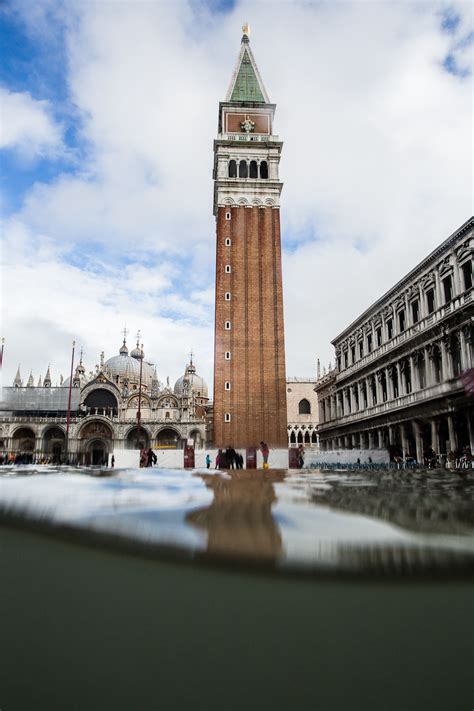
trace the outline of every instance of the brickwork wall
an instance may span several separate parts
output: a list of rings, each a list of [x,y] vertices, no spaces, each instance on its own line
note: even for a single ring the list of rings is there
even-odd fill
[[[238,206],[231,208],[219,207],[217,217],[216,284],[214,394],[214,439],[216,447],[238,447],[257,446],[262,439],[271,447],[287,447],[287,419],[282,281],[279,209]],[[231,422],[225,423],[224,417],[226,412],[231,413]],[[225,391],[225,381],[231,382],[231,391]],[[225,301],[225,292],[231,292],[231,301]],[[225,330],[225,321],[231,321],[231,330]],[[225,272],[225,265],[231,265],[231,274]],[[228,350],[232,358],[226,361],[224,354]],[[231,246],[225,246],[226,237],[231,239]],[[225,219],[230,211],[231,220]]]

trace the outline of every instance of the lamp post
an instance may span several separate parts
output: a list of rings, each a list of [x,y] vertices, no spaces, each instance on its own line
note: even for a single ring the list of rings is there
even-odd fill
[[[73,373],[74,360],[75,346],[75,341],[72,341],[72,348],[71,365],[70,376],[69,389],[68,400],[67,417],[66,426],[66,439],[65,456],[66,464],[68,461],[69,439],[70,418],[71,404],[72,391]]]

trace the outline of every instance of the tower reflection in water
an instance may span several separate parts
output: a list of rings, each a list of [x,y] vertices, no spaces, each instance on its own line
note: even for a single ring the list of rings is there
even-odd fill
[[[256,471],[237,470],[225,475],[200,475],[208,488],[212,489],[214,496],[211,506],[192,511],[186,515],[186,522],[208,532],[207,553],[214,557],[237,558],[262,565],[275,563],[280,556],[282,548],[282,537],[278,526],[272,514],[272,506],[277,499],[274,484],[284,481],[286,471],[270,470],[260,476],[256,476]]]

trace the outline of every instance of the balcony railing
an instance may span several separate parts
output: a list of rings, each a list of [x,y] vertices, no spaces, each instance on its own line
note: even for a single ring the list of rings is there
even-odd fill
[[[218,140],[234,141],[243,142],[280,142],[279,136],[275,135],[271,135],[239,133],[222,133],[218,135]]]
[[[430,399],[455,392],[461,388],[460,382],[457,378],[440,383],[434,384],[425,388],[409,393],[400,396],[366,408],[320,423],[319,427],[320,431],[341,425],[350,424],[379,415],[390,412],[423,402]]]

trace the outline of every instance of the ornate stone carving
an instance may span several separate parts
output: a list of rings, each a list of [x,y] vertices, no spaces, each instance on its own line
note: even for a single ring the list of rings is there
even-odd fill
[[[421,284],[423,289],[427,289],[430,286],[434,285],[435,282],[434,277],[434,272],[430,272],[424,276],[421,280]]]
[[[446,256],[442,261],[438,263],[438,271],[442,274],[443,274],[451,269],[452,265],[451,266],[450,256]]]

